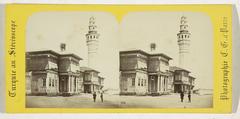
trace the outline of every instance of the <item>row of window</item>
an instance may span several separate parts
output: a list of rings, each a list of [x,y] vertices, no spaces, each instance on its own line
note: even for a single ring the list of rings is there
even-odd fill
[[[139,86],[147,86],[147,80],[146,79],[138,78],[138,83],[137,81],[138,85]],[[135,86],[135,78],[132,78],[132,86]]]
[[[48,83],[49,87],[54,87],[58,85],[58,83],[57,79],[55,79],[49,78],[49,82]],[[42,79],[42,86],[45,87],[46,87],[46,79]]]
[[[87,38],[97,38],[99,37],[94,35],[91,35],[87,36]]]
[[[146,86],[147,85],[146,80],[147,79],[140,79],[139,77],[138,82],[138,86]]]
[[[189,35],[179,35],[178,38],[189,38]]]
[[[57,79],[55,79],[49,78],[49,87],[54,87],[58,85],[58,83]]]

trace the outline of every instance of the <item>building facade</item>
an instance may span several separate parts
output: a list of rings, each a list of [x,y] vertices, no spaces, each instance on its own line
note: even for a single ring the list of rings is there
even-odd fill
[[[173,86],[174,84],[173,92],[176,93],[185,92],[192,91],[194,87],[195,78],[192,76],[190,76],[190,71],[189,71],[185,69],[174,66],[172,67],[170,67],[170,72],[172,73],[173,77]]]
[[[60,55],[59,56],[58,62],[59,82],[59,90],[60,94],[65,95],[71,95],[80,93],[79,91],[81,87],[79,87],[79,85],[81,82],[79,64],[79,60],[80,62],[81,58],[73,54],[62,54]]]
[[[27,84],[31,86],[25,86],[31,88],[31,94],[36,95],[47,95],[45,94],[51,95],[55,95],[59,93],[58,86],[59,79],[58,70],[58,60],[59,54],[53,51],[38,51],[34,52],[27,52],[26,55],[26,74],[29,74],[26,79],[28,80],[28,83]],[[28,78],[32,77],[31,78],[31,79]],[[31,71],[31,76],[30,74]]]
[[[67,96],[81,93],[86,92],[88,92],[88,88],[83,87],[85,86],[87,87],[89,86],[83,84],[87,84],[88,80],[93,81],[94,85],[98,85],[94,88],[96,92],[97,91],[103,87],[103,83],[104,78],[101,77],[101,81],[99,76],[91,72],[90,71],[91,76],[88,76],[89,72],[87,71],[82,71],[80,67],[79,61],[83,59],[74,54],[62,54],[55,52],[51,50],[47,50],[45,51],[39,51],[27,52],[26,55],[26,94],[31,95],[60,95]],[[91,90],[90,93],[92,92]]]
[[[169,62],[171,59],[170,57],[166,55],[161,53],[157,54],[153,54],[145,52],[141,50],[133,50],[129,51],[121,51],[120,54],[120,94],[123,95],[160,95],[172,93],[178,93],[182,91],[185,92],[191,91],[193,89],[194,85],[195,78],[194,77],[189,75],[190,71],[181,68],[169,66]]]
[[[84,89],[84,93],[91,93],[100,91],[103,87],[103,84],[104,78],[99,76],[99,71],[93,69],[88,67],[80,67],[81,72],[83,72],[83,78],[84,76],[83,81]]]
[[[167,90],[168,85],[167,81],[168,79],[167,75],[169,70],[169,63],[168,63],[171,58],[164,54],[149,54],[141,50],[134,50],[130,51],[121,51],[120,54],[120,94],[125,95],[143,95],[150,94],[157,95],[167,93],[168,89]]]
[[[155,95],[161,94],[165,94],[169,93],[168,86],[169,78],[169,60],[173,59],[164,54],[151,54],[150,56],[149,54],[148,65],[148,66],[149,86],[149,93],[152,94],[157,94]]]

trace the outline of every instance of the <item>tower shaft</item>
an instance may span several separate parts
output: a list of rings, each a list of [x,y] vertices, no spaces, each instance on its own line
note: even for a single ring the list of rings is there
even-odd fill
[[[98,40],[100,39],[98,39],[100,35],[97,32],[97,27],[95,23],[95,18],[93,17],[92,16],[89,20],[89,24],[88,29],[89,27],[88,33],[86,35],[88,50],[88,66],[91,68],[96,68],[97,64],[98,46],[98,43],[99,45]]]
[[[177,33],[178,38],[179,54],[179,66],[183,68],[188,68],[189,61],[189,57],[190,41],[190,35],[191,35],[188,30],[188,25],[186,19],[186,17],[184,16],[181,17],[180,26],[180,30],[178,34]]]

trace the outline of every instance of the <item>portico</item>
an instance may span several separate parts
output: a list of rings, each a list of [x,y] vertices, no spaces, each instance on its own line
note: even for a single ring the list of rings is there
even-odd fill
[[[59,90],[62,95],[72,95],[78,93],[78,84],[79,86],[78,81],[79,76],[75,74],[76,75],[74,75],[63,73],[60,74]]]
[[[167,93],[168,79],[167,75],[160,74],[156,74],[155,72],[155,74],[151,73],[150,75],[149,73],[149,78],[147,79],[149,79],[148,83],[149,81],[148,86],[149,87],[148,90],[149,90],[148,92],[153,95],[158,95],[165,94]]]

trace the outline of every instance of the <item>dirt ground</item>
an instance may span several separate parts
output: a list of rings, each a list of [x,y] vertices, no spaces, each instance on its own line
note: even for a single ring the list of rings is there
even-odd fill
[[[184,102],[182,102],[181,103],[179,94],[175,94],[158,96],[125,96],[113,95],[105,94],[104,96],[104,100],[105,101],[101,102],[100,95],[97,95],[97,97],[96,102],[93,102],[93,99],[91,94],[79,94],[81,95],[76,95],[67,97],[57,96],[53,97],[45,96],[27,96],[26,99],[26,107],[29,108],[37,108],[35,107],[42,108],[211,108],[213,105],[213,99],[212,95],[192,95],[192,99],[191,103],[187,101],[189,100],[187,96],[184,97]]]

